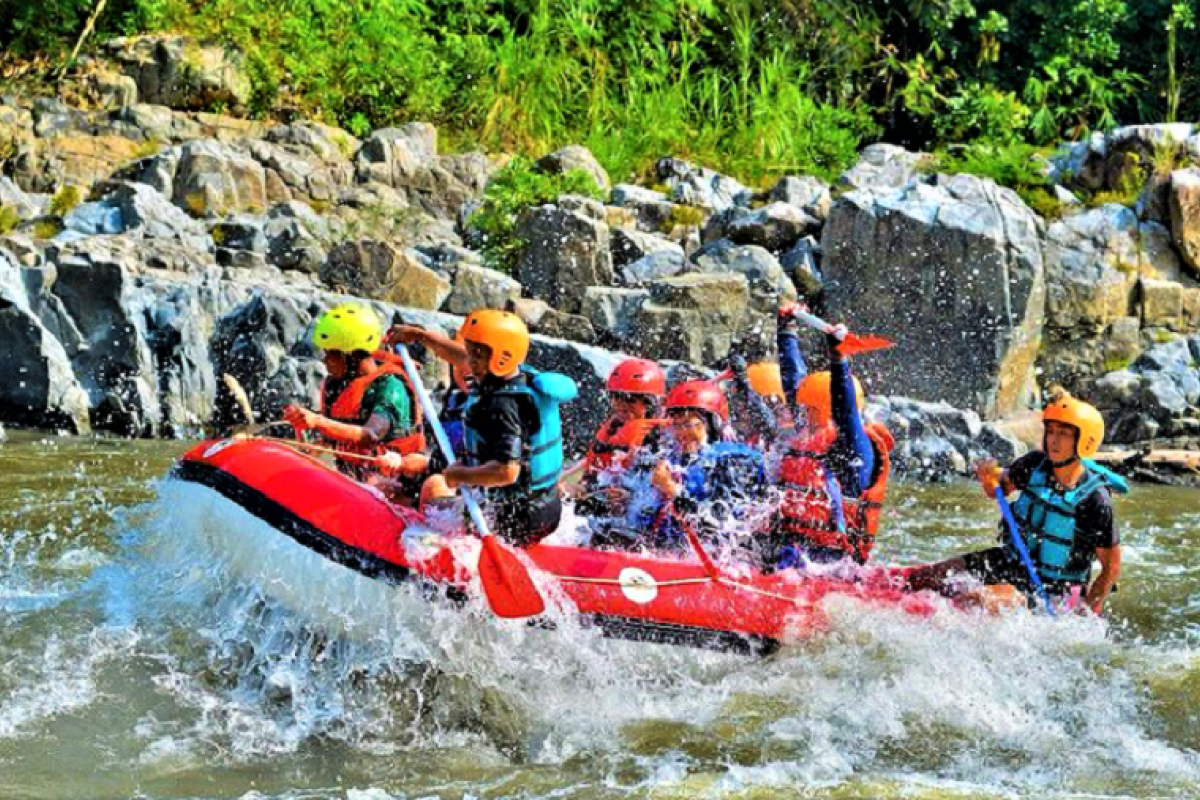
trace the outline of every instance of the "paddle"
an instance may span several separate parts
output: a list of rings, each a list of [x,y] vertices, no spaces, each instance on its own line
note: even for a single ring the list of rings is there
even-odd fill
[[[994,494],[1002,516],[1007,527],[1012,541],[1029,576],[1036,593],[1050,616],[1055,616],[1055,612],[1021,534],[1008,503],[1002,485],[997,485]]]
[[[892,347],[895,343],[887,338],[871,335],[861,335],[848,332],[838,348],[845,355],[850,355],[884,349]],[[797,310],[792,313],[798,321],[811,328],[827,334],[832,333],[836,327],[806,311]]]
[[[479,565],[480,576],[490,607],[496,615],[505,618],[517,618],[537,615],[545,611],[545,603],[524,565],[512,551],[503,546],[489,528],[472,488],[463,486],[461,490],[469,513],[481,537],[482,543]],[[457,462],[439,418],[406,347],[399,343],[397,350],[426,419],[449,466]]]

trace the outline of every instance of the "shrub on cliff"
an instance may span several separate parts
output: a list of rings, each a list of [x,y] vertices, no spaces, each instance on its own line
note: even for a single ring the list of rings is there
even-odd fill
[[[488,181],[481,207],[470,216],[469,225],[481,235],[484,258],[490,267],[513,276],[524,243],[516,233],[516,221],[521,212],[528,208],[555,202],[561,195],[574,194],[600,199],[603,193],[593,177],[583,169],[573,169],[561,174],[549,174],[538,171],[526,157],[517,156]]]

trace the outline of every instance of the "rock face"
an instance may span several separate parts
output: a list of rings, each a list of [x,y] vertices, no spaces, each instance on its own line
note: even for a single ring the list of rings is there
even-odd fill
[[[1172,236],[1184,263],[1195,277],[1200,277],[1200,169],[1192,168],[1171,173],[1169,188],[1169,211]]]
[[[608,174],[590,151],[580,145],[570,145],[559,150],[544,156],[536,162],[536,166],[543,171],[552,174],[561,174],[577,169],[582,170],[592,176],[598,188],[606,192],[610,189],[611,183]]]
[[[557,309],[569,313],[578,313],[587,286],[610,286],[614,279],[608,226],[582,214],[547,205],[528,210],[518,221],[517,234],[525,243],[518,268],[518,278],[529,295],[545,300]]]
[[[925,155],[920,153],[914,153],[893,145],[880,143],[868,146],[861,152],[857,164],[839,178],[838,185],[846,189],[855,190],[869,189],[880,190],[900,188],[911,182],[918,174]]]
[[[183,109],[208,109],[219,103],[233,108],[244,107],[250,100],[251,82],[242,68],[240,55],[219,45],[203,44],[188,36],[147,36],[111,40],[105,47],[120,67],[136,84],[137,94],[143,102]]]
[[[1096,381],[1094,393],[1096,403],[1108,422],[1108,440],[1115,444],[1130,444],[1150,439],[1193,439],[1200,434],[1200,335],[1154,346],[1146,351],[1127,368],[1111,372]]]
[[[439,218],[454,220],[460,208],[466,203],[480,198],[493,168],[486,157],[479,153],[448,156],[437,155],[437,129],[426,123],[410,123],[400,127],[378,130],[365,140],[355,157],[357,176],[360,183],[378,182],[398,190],[407,202]]]
[[[936,481],[969,475],[972,464],[984,458],[994,458],[1003,463],[1008,463],[1026,451],[1023,445],[991,425],[983,423],[975,412],[956,409],[945,403],[925,403],[902,397],[871,396],[867,410],[868,418],[883,423],[896,439],[896,446],[891,455],[896,475]]]
[[[0,375],[4,376],[3,389],[0,393],[0,415],[5,421],[23,425],[59,428],[75,433],[86,433],[90,431],[87,397],[73,372],[66,352],[59,340],[51,334],[32,310],[19,268],[0,250],[0,340],[5,344],[0,350]]]
[[[451,284],[442,276],[422,263],[422,259],[415,251],[401,250],[386,242],[363,240],[341,244],[332,250],[325,265],[321,268],[320,277],[328,286],[359,295],[420,309],[437,310],[451,293]]]
[[[834,204],[822,239],[827,302],[834,315],[852,320],[856,329],[892,338],[898,346],[860,360],[859,370],[890,390],[925,401],[942,401],[995,418],[1025,407],[1029,401],[1045,303],[1045,274],[1038,219],[1013,192],[976,177],[938,177],[934,184],[914,183],[892,191],[851,191]]]

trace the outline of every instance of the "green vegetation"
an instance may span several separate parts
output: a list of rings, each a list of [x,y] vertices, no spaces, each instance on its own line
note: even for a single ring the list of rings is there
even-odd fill
[[[787,172],[830,176],[844,168],[864,142],[875,138],[934,151],[954,142],[986,145],[1008,169],[1004,149],[1023,143],[1046,146],[1115,125],[1200,118],[1200,36],[1196,35],[1194,0],[920,0],[513,0],[109,0],[89,46],[115,34],[169,31],[225,42],[241,49],[253,85],[251,112],[264,118],[285,105],[362,135],[374,128],[421,118],[438,125],[448,146],[537,155],[572,141],[588,146],[617,181],[648,175],[655,158],[668,153],[699,161],[755,184]],[[45,54],[61,61],[77,39],[96,0],[0,0],[0,47],[14,56]],[[1050,210],[1053,205],[1017,172],[1012,186]]]
[[[20,223],[20,217],[14,209],[4,205],[0,204],[0,235],[4,235],[15,229]]]
[[[482,206],[471,215],[470,224],[484,236],[482,251],[489,266],[510,275],[515,274],[519,256],[524,243],[516,233],[517,221],[520,214],[527,209],[552,202],[564,194],[576,194],[599,199],[602,193],[594,178],[587,172],[580,169],[570,170],[563,174],[547,174],[536,170],[527,158],[518,156],[496,173],[488,183]]]
[[[1132,363],[1132,359],[1125,357],[1110,357],[1103,360],[1102,371],[1105,374],[1125,369]]]
[[[48,213],[54,216],[63,217],[82,202],[83,196],[78,186],[67,185],[60,188],[52,197],[48,207]]]

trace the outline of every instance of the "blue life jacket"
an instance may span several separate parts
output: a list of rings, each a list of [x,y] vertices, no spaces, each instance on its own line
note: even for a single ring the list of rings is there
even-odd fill
[[[1053,480],[1053,467],[1047,457],[1032,473],[1029,482],[1013,506],[1013,512],[1026,542],[1031,558],[1043,580],[1076,583],[1086,582],[1090,569],[1090,563],[1070,567],[1075,548],[1077,510],[1080,503],[1102,485],[1124,494],[1129,490],[1124,478],[1089,459],[1082,460],[1086,471],[1077,485],[1063,492],[1058,491]],[[1005,546],[1013,558],[1019,558],[1015,546],[1009,540]]]
[[[505,497],[546,490],[556,485],[561,475],[563,464],[562,428],[559,406],[577,397],[577,385],[572,379],[559,373],[538,371],[523,365],[520,370],[520,376],[492,394],[499,396],[530,397],[536,409],[539,423],[536,431],[528,432],[529,437],[524,443],[520,476],[514,484],[489,491],[492,496]],[[470,426],[471,409],[479,400],[478,388],[471,393],[463,408],[464,444],[469,465],[479,466],[481,433]]]
[[[457,389],[452,389],[447,395],[439,418],[448,441],[456,456],[460,458],[465,454],[465,434],[464,411],[470,395]]]

